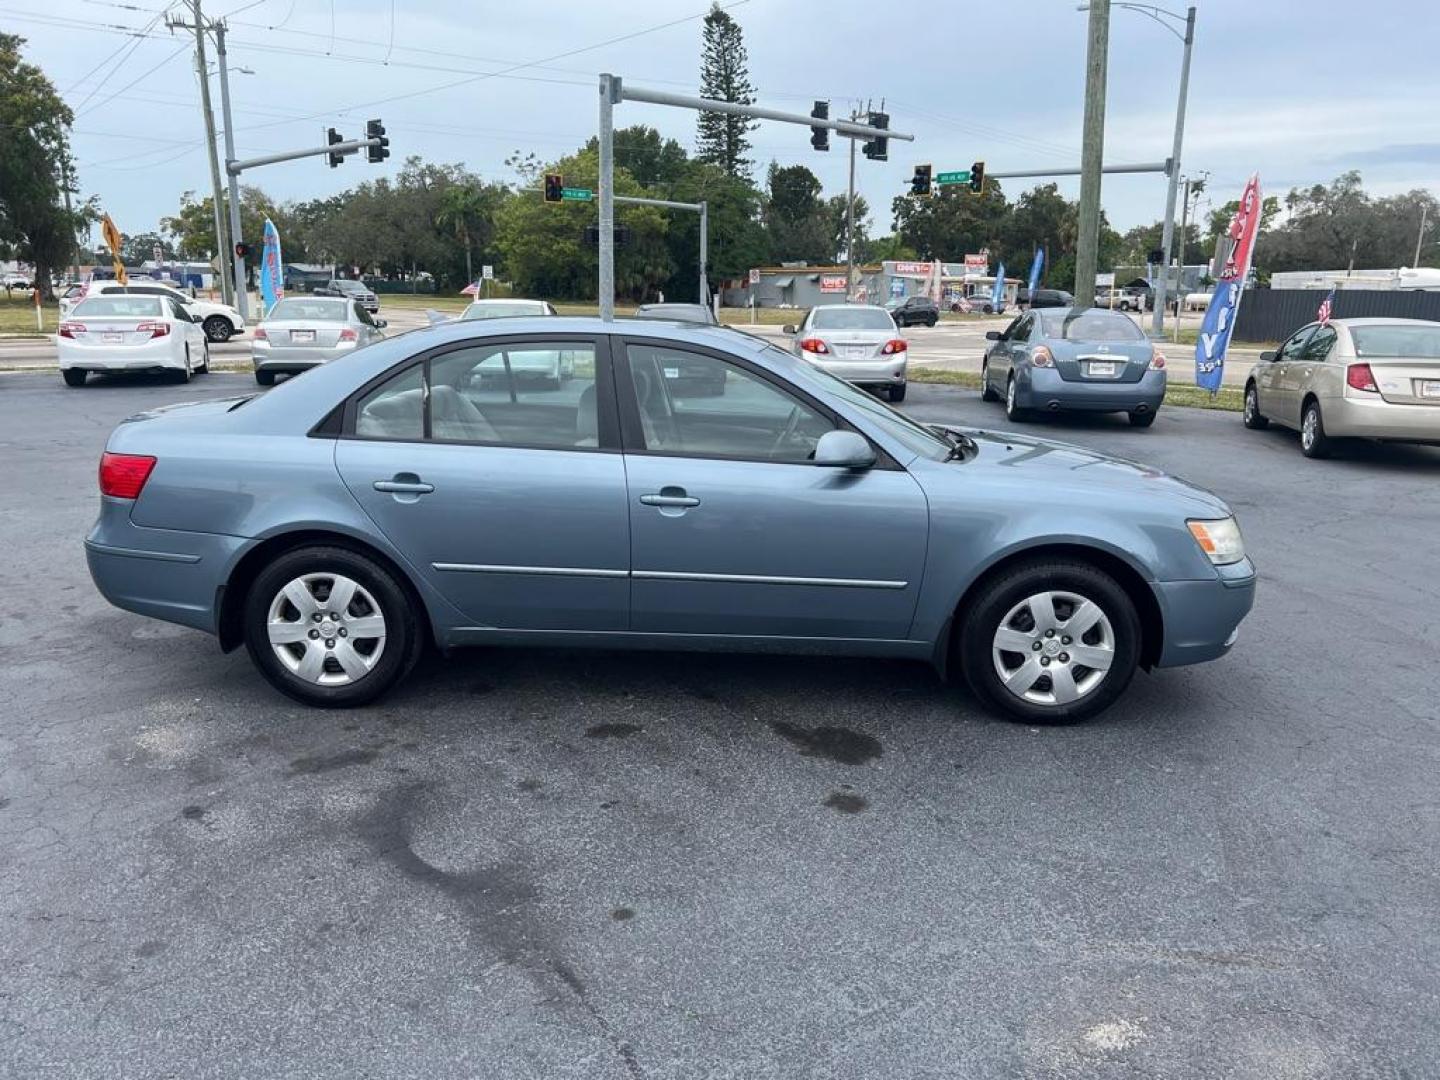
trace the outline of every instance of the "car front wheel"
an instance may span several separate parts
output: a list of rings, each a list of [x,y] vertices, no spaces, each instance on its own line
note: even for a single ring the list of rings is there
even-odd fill
[[[389,571],[369,557],[344,548],[318,546],[295,549],[281,555],[255,578],[247,595],[244,619],[246,647],[255,665],[275,688],[303,703],[325,707],[359,706],[375,700],[403,678],[418,658],[422,638],[418,617],[404,588]]]
[[[1258,392],[1254,383],[1249,383],[1245,390],[1242,418],[1244,426],[1249,429],[1258,430],[1268,428],[1269,420],[1260,413],[1258,405]]]
[[[219,315],[212,315],[201,324],[208,339],[212,342],[222,343],[228,341],[234,332],[234,328],[228,320]]]
[[[1064,560],[1025,563],[999,575],[983,587],[965,615],[958,640],[959,659],[970,686],[983,701],[1008,717],[1030,723],[1058,724],[1082,721],[1101,712],[1118,698],[1132,678],[1140,657],[1141,635],[1139,620],[1133,602],[1113,577],[1089,563]]]
[[[85,384],[87,376],[87,371],[83,369],[71,368],[61,370],[65,384],[69,387],[80,387]]]

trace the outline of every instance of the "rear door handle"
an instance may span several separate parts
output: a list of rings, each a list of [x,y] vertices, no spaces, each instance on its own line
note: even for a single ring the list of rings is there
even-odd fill
[[[639,500],[643,505],[658,507],[675,507],[688,508],[700,506],[700,499],[681,494],[654,493],[641,495]]]
[[[372,484],[375,490],[388,493],[427,494],[434,491],[434,486],[418,479],[402,479],[398,477],[394,479],[376,481]]]

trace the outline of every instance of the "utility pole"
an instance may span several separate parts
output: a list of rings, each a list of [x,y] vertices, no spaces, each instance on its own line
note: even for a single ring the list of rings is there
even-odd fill
[[[1089,7],[1086,83],[1082,144],[1081,182],[1074,295],[1079,306],[1092,306],[1095,298],[1095,283],[1098,266],[1098,249],[1108,51],[1108,37],[1110,0],[1092,0]]]
[[[1412,263],[1412,268],[1418,268],[1420,264],[1422,244],[1427,222],[1428,210],[1428,204],[1422,206],[1422,216],[1416,242],[1414,259]],[[68,195],[67,197],[67,211],[68,209]]]
[[[224,225],[223,198],[219,162],[216,147],[216,135],[209,87],[204,34],[206,27],[201,7],[201,0],[189,0],[194,20],[193,26],[177,19],[167,18],[167,26],[172,29],[193,29],[196,37],[196,68],[200,86],[202,113],[206,129],[207,150],[211,174],[215,232],[217,245],[216,260],[219,267],[217,274],[220,281],[223,301],[227,304],[233,303],[229,277],[225,270],[227,249],[233,248],[233,241],[227,237]]]
[[[602,320],[612,321],[614,317],[614,203],[613,180],[613,107],[619,100],[619,81],[611,74],[601,74],[599,80],[599,203],[599,273],[598,287],[599,313]]]
[[[70,280],[78,283],[80,276],[78,258],[79,245],[72,215],[71,191],[72,175],[70,158],[67,152],[62,158],[62,188],[67,221],[70,225],[70,242],[71,255]],[[1417,262],[1419,248],[1417,243]]]
[[[244,259],[235,250],[242,238],[237,174],[228,171],[228,163],[236,159],[229,88],[226,43],[227,26],[223,19],[212,24],[216,37],[227,170],[228,191],[229,245],[236,306],[243,319],[249,320],[247,279]],[[222,266],[225,259],[221,256]]]
[[[1176,309],[1173,331],[1173,340],[1178,343],[1184,291],[1183,283],[1184,263],[1184,255],[1188,233],[1188,216],[1191,187],[1191,181],[1187,176],[1183,181],[1183,195],[1181,207],[1180,238],[1175,297]],[[1168,279],[1169,267],[1168,262],[1164,270],[1166,279]],[[1157,294],[1157,307],[1160,300]]]
[[[848,180],[846,214],[846,296],[848,301],[854,286],[854,265],[853,254],[854,232],[854,199],[855,163],[856,143],[854,139],[849,139]],[[858,120],[859,113],[852,110],[851,121]]]
[[[1162,237],[1162,247],[1167,276],[1172,251],[1174,216],[1188,94],[1188,85],[1194,38],[1196,7],[1190,6],[1187,10],[1183,43],[1183,56],[1172,151],[1172,166],[1169,179]],[[1156,288],[1156,302],[1152,320],[1152,331],[1157,336],[1163,336],[1164,302],[1168,281],[1163,275]]]

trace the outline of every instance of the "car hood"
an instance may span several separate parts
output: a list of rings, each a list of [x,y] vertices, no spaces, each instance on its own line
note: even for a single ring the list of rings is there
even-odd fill
[[[1207,518],[1227,517],[1231,512],[1222,499],[1207,490],[1150,465],[1094,451],[1072,444],[1009,432],[964,428],[978,448],[976,455],[962,464],[950,463],[945,467],[962,480],[968,470],[980,470],[991,481],[1019,485],[1033,490],[1036,498],[1051,502],[1079,500],[1088,505],[1103,505],[1102,500],[1140,500],[1147,505],[1172,500],[1186,515]]]

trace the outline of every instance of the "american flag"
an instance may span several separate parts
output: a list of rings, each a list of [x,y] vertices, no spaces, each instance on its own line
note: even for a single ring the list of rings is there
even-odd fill
[[[1335,295],[1335,288],[1332,284],[1332,287],[1320,305],[1317,312],[1317,318],[1320,325],[1327,326],[1332,314]]]

